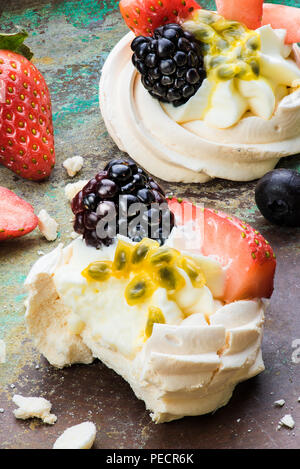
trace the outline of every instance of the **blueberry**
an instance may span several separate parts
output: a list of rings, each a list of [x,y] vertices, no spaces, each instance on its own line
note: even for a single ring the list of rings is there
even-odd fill
[[[256,203],[263,216],[269,221],[274,224],[285,226],[300,227],[300,175],[297,171],[285,169],[276,169],[266,174],[258,183],[255,190],[255,197]]]

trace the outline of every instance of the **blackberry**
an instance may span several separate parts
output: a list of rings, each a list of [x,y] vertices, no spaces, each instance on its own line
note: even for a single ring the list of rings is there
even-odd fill
[[[176,107],[186,103],[197,91],[206,77],[206,72],[204,66],[203,54],[201,44],[193,35],[188,32],[184,31],[182,27],[177,24],[168,24],[155,30],[153,37],[149,37],[139,36],[134,39],[131,45],[133,51],[132,62],[142,76],[141,78],[143,85],[153,97],[163,102],[167,102],[171,103]]]
[[[169,234],[174,225],[174,215],[168,208],[164,190],[142,169],[133,162],[119,159],[108,163],[103,170],[90,180],[87,184],[72,200],[72,210],[75,215],[74,230],[82,235],[88,245],[99,248],[103,245],[110,245],[113,241],[114,237],[119,233],[130,237],[133,241],[138,242],[147,237],[157,240],[162,245]]]

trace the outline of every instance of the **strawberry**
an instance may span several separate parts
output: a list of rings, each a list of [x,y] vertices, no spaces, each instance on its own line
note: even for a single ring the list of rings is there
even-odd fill
[[[170,23],[180,23],[190,15],[194,11],[201,8],[199,4],[194,0],[121,0],[119,5],[121,13],[128,27],[137,35],[149,36],[153,35],[155,29],[163,25]]]
[[[248,224],[241,221],[236,217],[204,207],[202,217],[197,216],[197,222],[202,233],[203,239],[202,246],[199,246],[199,251],[206,256],[214,256],[226,268],[226,277],[224,294],[221,299],[228,303],[237,300],[260,298],[269,298],[273,291],[273,283],[276,264],[275,256],[271,247],[261,234]],[[178,202],[175,197],[168,201],[170,210],[175,214],[176,224],[182,224],[184,215],[185,223],[190,219],[195,219],[197,212],[195,207],[191,208],[191,202],[187,201]]]
[[[225,19],[238,21],[246,25],[250,29],[256,29],[260,27],[262,18],[263,10],[263,0],[216,0],[216,4],[218,13],[226,18]]]
[[[33,207],[27,202],[8,189],[0,186],[0,241],[20,237],[34,230],[38,224],[38,219],[34,212]]]
[[[0,126],[0,163],[24,178],[37,181],[47,178],[50,174],[55,163],[54,143],[50,95],[44,79],[36,67],[25,57],[19,53],[25,54],[29,58],[33,57],[29,50],[22,42],[28,34],[22,31],[16,34],[8,35],[0,34],[0,113],[1,117]]]

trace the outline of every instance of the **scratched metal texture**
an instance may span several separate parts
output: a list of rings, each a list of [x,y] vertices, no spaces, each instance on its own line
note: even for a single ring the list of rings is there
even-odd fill
[[[300,443],[300,379],[300,355],[293,346],[300,337],[300,230],[273,227],[262,218],[254,202],[254,183],[239,183],[217,180],[204,185],[164,184],[167,191],[237,215],[256,226],[274,247],[278,260],[275,290],[266,319],[263,348],[266,370],[259,376],[238,386],[229,404],[212,415],[189,418],[167,424],[154,425],[142,402],[136,399],[127,383],[99,362],[86,366],[75,366],[59,371],[55,370],[36,351],[25,330],[23,317],[25,293],[22,284],[30,267],[38,258],[38,251],[50,252],[59,242],[70,243],[72,213],[64,195],[64,186],[70,181],[61,165],[66,158],[78,154],[84,157],[84,167],[75,180],[91,178],[111,157],[122,156],[108,134],[101,117],[98,105],[98,84],[102,65],[113,46],[127,31],[118,11],[118,2],[90,0],[1,0],[0,5],[0,30],[8,30],[15,23],[30,31],[28,43],[35,52],[34,62],[44,75],[52,93],[57,163],[49,182],[37,183],[22,180],[5,168],[0,167],[0,184],[9,188],[33,204],[37,212],[44,207],[59,223],[59,236],[56,242],[49,243],[36,231],[26,237],[0,245],[0,337],[7,343],[7,363],[0,366],[0,407],[5,410],[0,415],[0,448],[51,448],[58,435],[69,426],[88,420],[95,421],[98,430],[95,448],[298,448]],[[58,422],[53,426],[44,425],[38,420],[16,421],[12,412],[14,408],[11,398],[16,392],[26,396],[43,396],[51,400]],[[290,412],[297,423],[294,430],[276,430],[279,419]],[[300,168],[300,158],[296,157],[285,161],[284,166]],[[274,401],[282,398],[286,400],[285,408],[280,409],[273,406]],[[214,7],[214,2],[201,2],[205,6]]]

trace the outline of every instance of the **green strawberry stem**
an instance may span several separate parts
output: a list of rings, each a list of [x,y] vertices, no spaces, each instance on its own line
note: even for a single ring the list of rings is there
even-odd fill
[[[17,32],[9,33],[4,33],[0,32],[0,50],[9,50],[13,52],[17,53],[23,56],[30,61],[33,56],[33,54],[29,47],[24,44],[25,39],[28,37],[28,33],[24,30],[16,26]]]

